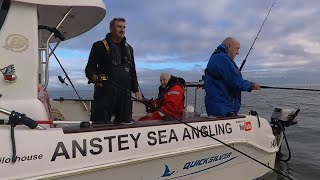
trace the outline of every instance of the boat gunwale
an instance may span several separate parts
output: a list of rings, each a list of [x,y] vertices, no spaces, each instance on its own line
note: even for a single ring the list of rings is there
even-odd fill
[[[161,126],[178,124],[187,123],[196,123],[200,122],[217,121],[221,121],[237,119],[242,119],[247,117],[244,115],[239,115],[231,117],[217,117],[213,118],[199,117],[195,115],[195,117],[181,119],[182,123],[176,120],[157,120],[141,121],[137,121],[133,124],[129,125],[111,124],[92,124],[90,127],[86,128],[82,128],[78,125],[68,126],[62,127],[63,131],[64,134],[83,133],[88,132],[92,132],[110,130],[126,129],[133,128],[138,128],[156,126]]]

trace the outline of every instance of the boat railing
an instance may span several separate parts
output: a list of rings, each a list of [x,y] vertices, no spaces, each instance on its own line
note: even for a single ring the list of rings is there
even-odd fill
[[[41,74],[41,78],[40,82],[42,87],[45,89],[47,88],[49,81],[49,70],[48,72],[49,64],[49,59],[50,57],[61,41],[58,41],[53,49],[52,48],[50,53],[49,50],[50,52],[49,44],[52,38],[54,37],[55,33],[50,31],[51,33],[47,40],[45,44],[41,45],[41,47],[39,47],[39,51],[40,65],[39,69]],[[73,8],[71,6],[69,9],[62,18],[56,26],[55,29],[58,29],[71,12]],[[48,30],[47,28],[46,30]]]
[[[203,90],[204,86],[204,82],[200,80],[199,82],[186,82],[185,85],[185,107],[187,107],[189,100],[189,93],[188,89],[190,88],[194,88],[194,103],[193,101],[194,107],[194,113],[196,113],[197,105],[198,107],[197,103],[198,95],[198,91],[201,87]]]

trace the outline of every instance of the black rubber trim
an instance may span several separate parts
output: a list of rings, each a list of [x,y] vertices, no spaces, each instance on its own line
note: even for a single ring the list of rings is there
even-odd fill
[[[11,4],[11,0],[3,0],[3,2],[0,9],[0,31],[4,23],[6,18],[9,11],[10,6]]]

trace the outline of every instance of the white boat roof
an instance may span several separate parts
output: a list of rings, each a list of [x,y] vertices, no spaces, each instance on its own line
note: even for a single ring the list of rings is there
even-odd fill
[[[47,26],[52,27],[56,27],[61,20],[71,7],[73,7],[72,11],[58,29],[65,37],[65,39],[69,39],[75,37],[84,33],[92,28],[102,21],[106,13],[105,5],[102,0],[12,0],[12,1],[30,4],[38,4],[38,13],[39,19],[38,24]],[[42,42],[48,38],[49,32],[43,29],[39,37]],[[54,42],[58,41],[58,38],[54,38],[49,42]]]

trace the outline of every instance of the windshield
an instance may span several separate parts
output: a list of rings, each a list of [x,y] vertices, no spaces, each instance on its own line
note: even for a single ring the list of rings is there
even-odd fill
[[[12,1],[8,0],[0,0],[0,31],[4,23],[7,16],[8,11],[10,6],[10,2]]]

